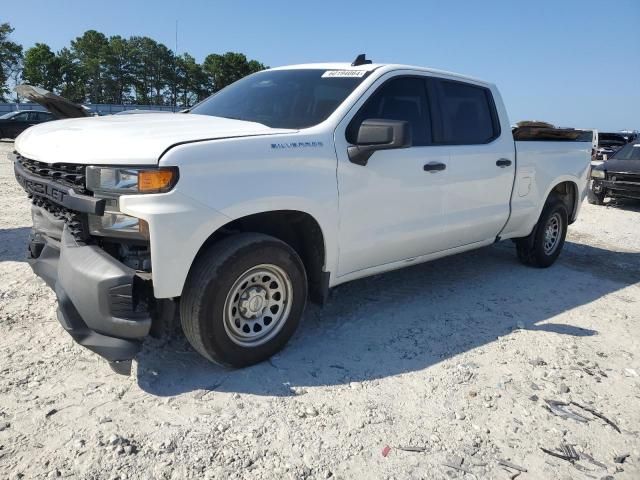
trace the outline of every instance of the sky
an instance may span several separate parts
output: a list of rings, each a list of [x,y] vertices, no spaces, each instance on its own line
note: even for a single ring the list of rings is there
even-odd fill
[[[498,84],[512,123],[521,120],[545,120],[557,125],[611,131],[640,128],[640,0],[437,0],[395,1],[325,0],[312,2],[272,0],[199,1],[77,0],[21,0],[18,5],[12,0],[0,0],[0,22],[9,22],[15,29],[12,39],[27,48],[37,42],[43,42],[58,50],[90,28],[111,35],[146,35],[174,49],[177,23],[178,53],[187,51],[201,61],[208,53],[241,52],[270,66],[327,61],[352,61],[358,53],[365,53],[377,63],[402,63],[430,67],[469,75]]]

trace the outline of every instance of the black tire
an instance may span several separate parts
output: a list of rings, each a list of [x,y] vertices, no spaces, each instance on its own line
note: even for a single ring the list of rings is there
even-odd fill
[[[604,192],[599,193],[601,194],[597,194],[593,191],[593,187],[591,184],[587,190],[587,200],[589,204],[598,205],[602,205],[604,204],[605,194]]]
[[[273,237],[256,233],[239,233],[226,238],[216,243],[196,258],[187,279],[180,303],[181,322],[185,335],[193,347],[206,358],[221,365],[235,367],[244,367],[266,360],[284,347],[297,328],[305,308],[307,296],[307,278],[303,263],[295,251],[287,244]],[[287,285],[291,292],[283,311],[288,313],[277,327],[264,327],[265,331],[272,331],[261,344],[253,346],[238,344],[238,340],[234,341],[232,319],[225,323],[225,314],[233,303],[227,304],[232,290],[238,289],[238,282],[247,272],[265,265],[274,266],[286,275],[283,279],[291,280]],[[242,319],[247,325],[253,320]]]
[[[568,224],[568,214],[566,206],[562,201],[556,198],[549,198],[533,231],[528,237],[520,238],[516,240],[516,245],[518,257],[523,264],[539,268],[546,268],[550,266],[555,262],[561,251],[565,241]],[[545,248],[545,233],[548,226],[553,230],[551,226],[551,222],[557,222],[560,231],[557,234],[557,238],[552,250]]]

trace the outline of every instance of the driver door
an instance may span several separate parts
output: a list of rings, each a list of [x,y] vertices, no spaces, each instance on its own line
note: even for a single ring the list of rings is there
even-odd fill
[[[339,125],[334,135],[338,158],[338,180],[340,217],[339,230],[339,256],[338,277],[400,261],[409,261],[419,256],[447,249],[447,225],[443,205],[443,189],[447,174],[446,167],[449,162],[448,147],[431,146],[431,121],[427,93],[426,77],[412,72],[395,72],[379,79],[364,97],[357,102],[352,111]],[[375,151],[364,166],[351,163],[346,149],[355,143],[359,126],[367,119],[403,120],[409,122],[412,136],[412,146],[408,148]]]

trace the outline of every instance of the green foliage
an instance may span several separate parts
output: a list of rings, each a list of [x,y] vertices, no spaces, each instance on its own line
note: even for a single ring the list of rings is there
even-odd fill
[[[71,42],[71,51],[79,66],[78,72],[86,86],[87,100],[93,103],[104,103],[105,66],[104,61],[106,57],[109,44],[108,40],[105,35],[94,30],[89,30],[82,35]]]
[[[45,88],[78,103],[131,103],[165,105],[175,104],[182,108],[190,106],[244,76],[266,68],[263,64],[255,60],[248,60],[243,53],[209,54],[201,65],[187,52],[177,56],[163,44],[148,37],[134,36],[127,39],[120,36],[107,37],[103,34],[94,30],[89,30],[70,42],[70,46],[55,53],[45,43],[38,43],[26,51],[24,58],[23,79],[27,83]],[[9,93],[8,78],[19,71],[22,64],[22,47],[7,40],[13,29],[7,24],[1,24],[0,29],[0,60],[2,67],[0,74],[0,94]]]
[[[50,49],[48,45],[41,43],[37,43],[25,52],[23,64],[22,78],[24,82],[33,85],[41,86],[46,89],[52,91],[59,88],[62,81],[61,74],[61,62],[59,57]]]
[[[108,45],[104,52],[103,67],[104,65],[104,76],[103,95],[105,103],[121,104],[131,100],[133,98],[130,91],[134,78],[131,45],[128,40],[119,36],[111,36],[108,41]]]
[[[60,73],[61,83],[59,89],[54,91],[74,102],[81,103],[85,101],[86,95],[86,87],[84,81],[84,76],[82,67],[76,58],[73,52],[67,48],[63,48],[57,56],[60,63]]]
[[[203,69],[190,54],[186,53],[176,58],[176,68],[175,95],[177,99],[176,103],[185,106],[190,106],[205,98],[210,94],[207,88],[207,77]]]
[[[11,93],[8,84],[9,79],[16,79],[19,77],[23,54],[21,46],[9,40],[10,35],[14,30],[7,22],[0,24],[0,100],[5,101],[5,95]]]
[[[222,55],[211,54],[206,57],[203,63],[203,69],[207,77],[207,84],[211,92],[216,92],[247,75],[267,68],[263,64],[254,60],[248,61],[244,54],[232,52],[228,52]]]

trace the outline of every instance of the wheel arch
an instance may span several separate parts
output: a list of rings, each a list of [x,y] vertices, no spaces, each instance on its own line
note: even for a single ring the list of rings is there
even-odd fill
[[[559,198],[563,201],[567,209],[569,224],[573,223],[576,219],[579,205],[579,189],[577,183],[573,180],[565,180],[559,181],[553,185],[545,198],[545,205],[552,196]]]
[[[311,300],[317,303],[323,303],[327,298],[330,274],[327,270],[327,251],[326,238],[322,228],[316,218],[307,212],[296,210],[268,210],[249,214],[236,218],[221,226],[206,239],[196,254],[191,265],[190,270],[197,261],[208,248],[215,243],[234,234],[248,232],[265,234],[277,238],[291,246],[300,257],[305,267],[309,286],[309,293]]]

